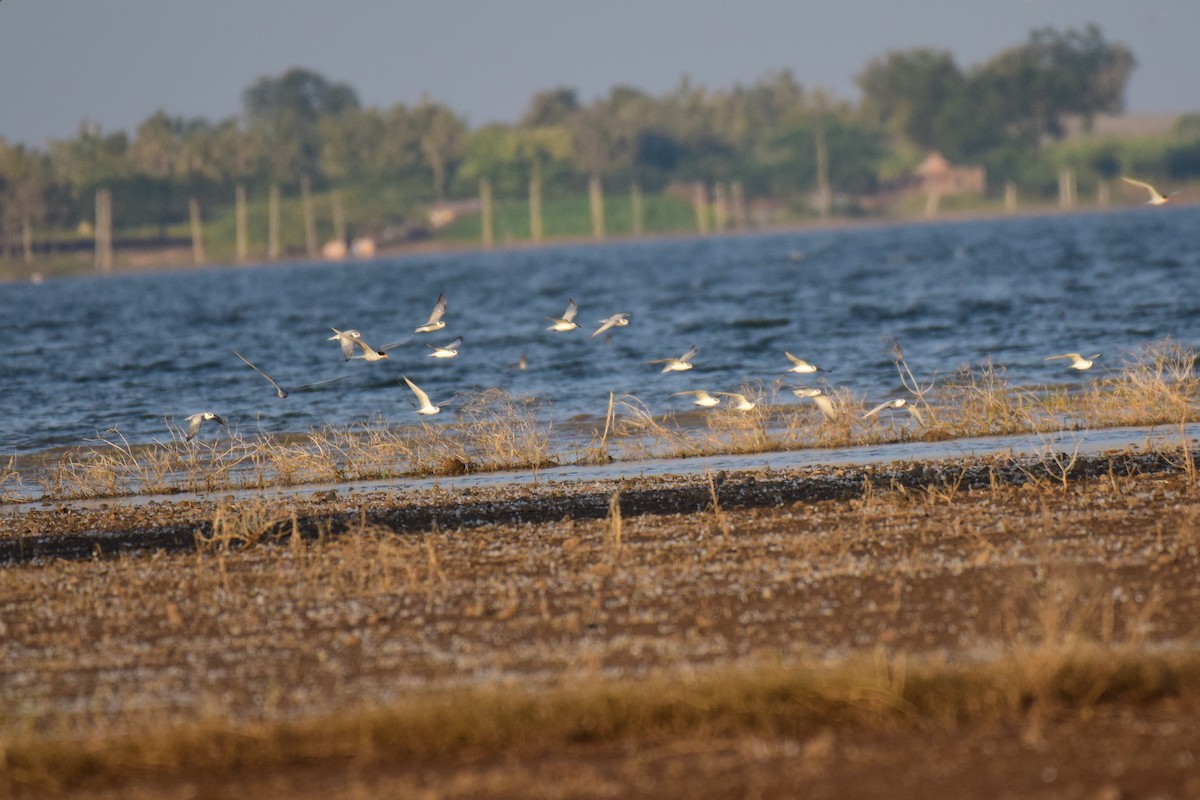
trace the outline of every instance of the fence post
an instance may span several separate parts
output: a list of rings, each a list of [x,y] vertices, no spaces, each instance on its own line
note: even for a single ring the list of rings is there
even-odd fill
[[[202,226],[200,209],[198,201],[194,198],[189,198],[189,217],[192,241],[193,260],[196,265],[204,264],[205,259],[205,255],[202,232]]]

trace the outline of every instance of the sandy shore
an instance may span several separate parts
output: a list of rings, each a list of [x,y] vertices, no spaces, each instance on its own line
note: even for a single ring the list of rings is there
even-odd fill
[[[88,796],[748,797],[757,796],[891,797],[1185,797],[1200,791],[1200,500],[1193,461],[1185,453],[1167,451],[1039,460],[989,459],[490,487],[465,492],[332,490],[311,496],[84,506],[57,504],[0,519],[0,785],[17,794]]]

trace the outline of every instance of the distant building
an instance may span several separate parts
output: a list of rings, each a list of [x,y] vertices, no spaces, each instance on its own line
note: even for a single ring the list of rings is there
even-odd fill
[[[931,153],[913,170],[914,188],[922,194],[934,194],[944,196],[959,194],[983,194],[986,189],[986,173],[983,167],[955,166],[937,151]]]

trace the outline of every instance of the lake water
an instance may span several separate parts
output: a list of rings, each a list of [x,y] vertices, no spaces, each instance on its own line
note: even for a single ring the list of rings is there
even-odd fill
[[[990,359],[1006,368],[1009,383],[1036,385],[1087,380],[1044,356],[1069,351],[1106,354],[1099,364],[1111,369],[1148,344],[1167,337],[1192,348],[1200,337],[1200,208],[1182,207],[1071,215],[406,256],[361,262],[220,268],[0,285],[0,453],[26,454],[80,443],[114,426],[132,443],[170,439],[167,427],[198,411],[215,410],[244,434],[304,432],[327,422],[339,426],[362,421],[416,422],[400,374],[407,374],[437,401],[462,390],[497,386],[544,402],[540,413],[560,427],[603,420],[610,392],[636,395],[654,413],[690,408],[690,400],[670,393],[699,388],[736,391],[747,379],[769,385],[787,373],[785,350],[833,370],[824,379],[874,402],[893,397],[900,387],[887,338],[897,339],[917,376],[942,375]],[[356,328],[375,346],[401,338],[426,319],[440,290],[450,302],[444,331],[418,335],[384,362],[344,361],[329,328]],[[270,386],[233,355],[236,348],[285,386],[342,375],[347,379],[279,401]],[[544,330],[572,297],[578,301],[580,330],[559,334]],[[679,355],[698,344],[693,371],[665,374],[646,361]],[[589,339],[601,319],[619,311],[632,314],[630,326]],[[427,346],[462,336],[459,358],[429,359]],[[513,366],[524,353],[529,366],[522,372]],[[789,385],[816,382],[787,374]]]

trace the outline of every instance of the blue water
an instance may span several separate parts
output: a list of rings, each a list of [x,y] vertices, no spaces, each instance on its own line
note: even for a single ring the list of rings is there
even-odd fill
[[[686,409],[690,400],[669,395],[685,389],[736,390],[746,379],[770,384],[787,373],[784,349],[835,371],[825,376],[831,386],[847,387],[873,403],[901,389],[886,338],[895,337],[917,376],[944,375],[988,359],[1006,367],[1009,383],[1031,385],[1086,380],[1043,356],[1066,351],[1103,352],[1109,370],[1149,343],[1168,337],[1194,348],[1200,323],[1200,208],[1181,207],[1105,213],[395,257],[355,263],[210,269],[0,285],[0,453],[27,453],[80,442],[114,426],[132,443],[169,439],[167,427],[202,409],[221,413],[242,432],[285,433],[380,419],[399,424],[416,421],[399,375],[406,374],[438,400],[462,390],[497,386],[544,402],[540,413],[555,423],[603,418],[610,391],[638,396],[653,412]],[[358,328],[376,346],[403,337],[425,320],[440,290],[449,298],[446,329],[417,337],[382,363],[344,362],[328,328]],[[345,374],[346,380],[279,400],[268,385],[233,355],[236,348],[286,386]],[[695,343],[700,349],[692,372],[663,374],[647,360],[680,355]],[[580,331],[548,333],[546,316],[562,314],[569,296],[579,301]],[[608,337],[588,338],[601,319],[620,310],[632,313],[631,324]],[[458,359],[428,359],[426,343],[443,343],[465,337]],[[512,367],[524,352],[528,370]]]

